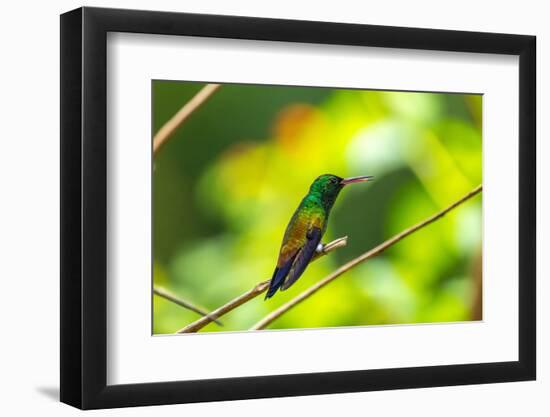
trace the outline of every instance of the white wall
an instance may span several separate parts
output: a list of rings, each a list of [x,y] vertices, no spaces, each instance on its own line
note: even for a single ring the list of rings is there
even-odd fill
[[[59,250],[58,222],[59,198],[58,182],[59,70],[59,13],[82,5],[77,1],[62,0],[52,4],[48,2],[4,2],[2,9],[0,87],[2,126],[0,130],[1,149],[0,176],[2,195],[0,206],[0,238],[4,295],[0,304],[2,340],[0,344],[0,408],[4,415],[25,415],[33,412],[48,415],[75,415],[78,411],[57,402],[58,382],[58,294]],[[541,184],[550,177],[550,165],[542,166],[542,161],[548,158],[548,145],[539,139],[549,134],[548,122],[541,118],[548,110],[549,84],[544,73],[548,74],[550,30],[543,1],[526,0],[507,5],[502,1],[396,1],[372,2],[346,1],[304,1],[206,0],[189,2],[162,0],[88,1],[85,5],[318,20],[531,34],[538,36],[538,51],[539,187],[539,213],[550,212],[550,196]],[[550,287],[547,280],[550,273],[548,259],[542,259],[550,246],[548,216],[539,216],[539,344],[539,379],[535,382],[290,398],[101,411],[93,415],[220,415],[294,415],[305,413],[320,415],[382,415],[437,416],[520,415],[538,416],[549,415],[550,367],[547,357],[550,339],[550,303],[543,303]]]

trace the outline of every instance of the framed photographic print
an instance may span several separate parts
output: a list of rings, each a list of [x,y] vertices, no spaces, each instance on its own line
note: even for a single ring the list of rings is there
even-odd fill
[[[85,409],[531,380],[535,378],[535,40],[532,36],[128,10],[83,8],[61,15],[61,401]]]

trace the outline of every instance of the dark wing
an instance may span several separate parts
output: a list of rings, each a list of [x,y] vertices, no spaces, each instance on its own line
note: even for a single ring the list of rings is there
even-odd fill
[[[296,257],[297,251],[293,256],[280,267],[276,268],[270,282],[269,288],[265,297],[265,299],[271,298],[277,291],[290,271],[293,263]]]
[[[281,290],[285,290],[291,286],[303,273],[311,260],[322,237],[322,232],[320,228],[316,227],[312,227],[307,234],[307,239],[305,244],[296,254],[290,270],[281,286]]]

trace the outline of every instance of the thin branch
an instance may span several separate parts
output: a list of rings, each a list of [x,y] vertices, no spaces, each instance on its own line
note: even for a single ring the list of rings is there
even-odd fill
[[[228,313],[236,308],[261,294],[267,290],[270,279],[259,283],[250,290],[232,300],[198,320],[177,331],[176,333],[191,333],[196,332],[206,326],[211,322]],[[346,237],[342,237],[324,245],[321,251],[316,253],[316,254],[312,260],[313,261],[347,244],[347,235]]]
[[[196,332],[215,320],[266,291],[269,285],[269,280],[267,280],[258,284],[250,290],[213,311],[209,314],[179,330],[175,333],[191,333]]]
[[[200,107],[204,102],[208,100],[211,96],[220,86],[219,84],[207,84],[169,120],[162,126],[153,138],[153,155],[156,155],[159,150],[182,124],[188,119],[190,115]]]
[[[179,297],[178,297],[162,288],[154,287],[153,292],[158,296],[196,313],[202,316],[208,315],[208,311],[203,308],[196,305]],[[221,322],[217,320],[214,320],[218,325],[223,326]]]
[[[316,292],[343,274],[347,271],[365,261],[378,255],[391,246],[395,244],[404,238],[444,216],[447,213],[474,196],[482,191],[482,186],[480,185],[446,208],[398,234],[374,248],[345,264],[335,271],[300,294],[271,313],[251,327],[250,330],[258,330],[263,329],[279,317],[301,302],[308,298]]]

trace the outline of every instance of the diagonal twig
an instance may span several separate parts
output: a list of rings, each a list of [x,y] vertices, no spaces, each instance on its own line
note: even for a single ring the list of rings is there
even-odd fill
[[[220,84],[207,84],[170,119],[163,125],[155,135],[153,139],[153,155],[156,155],[159,150],[168,140],[181,125],[195,111],[211,97],[214,92],[220,87]]]
[[[153,290],[154,294],[178,305],[194,312],[202,316],[208,315],[208,311],[203,308],[196,305],[188,301],[176,296],[164,289],[159,287],[154,287]],[[214,320],[218,325],[223,326],[221,322],[217,320]]]
[[[251,327],[250,330],[258,330],[266,328],[272,322],[298,304],[308,298],[316,292],[352,268],[365,261],[378,255],[391,246],[420,229],[432,223],[442,217],[447,213],[482,191],[482,185],[480,185],[444,209],[389,239],[376,247],[366,252],[345,264],[335,271],[303,292],[268,315]]]
[[[258,283],[250,290],[237,297],[198,320],[177,331],[177,333],[191,333],[196,332],[218,318],[228,313],[236,308],[261,294],[266,291],[269,285],[269,280]],[[347,236],[335,240],[329,243],[325,244],[320,252],[316,253],[312,260],[313,261],[347,244]]]

